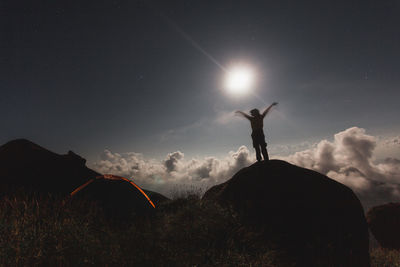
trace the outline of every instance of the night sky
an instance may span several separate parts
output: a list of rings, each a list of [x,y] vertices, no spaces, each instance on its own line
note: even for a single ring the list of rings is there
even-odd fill
[[[174,151],[184,152],[185,158],[210,156],[220,157],[244,145],[251,151],[250,127],[247,121],[232,114],[236,110],[248,111],[255,107],[262,109],[274,101],[280,104],[266,118],[264,128],[272,157],[288,155],[324,139],[332,140],[335,134],[352,127],[362,128],[369,134],[381,140],[399,135],[400,63],[400,1],[381,1],[116,1],[27,1],[1,1],[0,6],[0,91],[1,144],[16,138],[27,138],[58,153],[64,154],[70,149],[95,163],[106,148],[114,153],[136,152],[159,161]],[[253,95],[235,97],[226,93],[223,87],[224,71],[218,64],[227,68],[234,63],[246,63],[258,73]],[[399,155],[398,150],[387,155]]]

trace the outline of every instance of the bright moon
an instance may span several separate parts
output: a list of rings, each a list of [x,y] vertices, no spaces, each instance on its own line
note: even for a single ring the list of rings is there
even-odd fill
[[[236,67],[229,71],[228,71],[225,83],[226,88],[229,93],[236,95],[242,95],[248,93],[253,85],[254,81],[254,75],[252,71],[248,68],[244,67]]]

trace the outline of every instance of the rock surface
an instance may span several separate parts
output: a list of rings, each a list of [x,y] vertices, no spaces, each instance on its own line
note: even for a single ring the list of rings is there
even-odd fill
[[[287,252],[299,266],[331,266],[332,262],[337,266],[369,266],[369,242],[368,229],[363,209],[360,202],[351,189],[317,172],[295,166],[281,160],[272,160],[268,162],[257,163],[241,170],[225,183],[215,186],[208,190],[203,197],[203,201],[215,201],[226,207],[230,207],[237,213],[245,228],[259,233],[257,239],[252,241],[260,246],[264,243],[271,242]],[[242,229],[240,235],[245,243],[249,244],[248,238],[249,234],[242,234],[247,231]]]
[[[385,248],[394,249],[400,249],[400,203],[388,203],[388,204],[377,206],[370,209],[367,214],[367,218],[368,224],[372,233],[380,245]]]

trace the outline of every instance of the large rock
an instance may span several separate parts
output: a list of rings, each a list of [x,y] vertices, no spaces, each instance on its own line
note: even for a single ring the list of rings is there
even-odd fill
[[[263,233],[262,238],[258,234],[258,240],[253,240],[258,244],[257,247],[262,247],[262,243],[273,243],[287,252],[298,266],[369,266],[369,244],[368,229],[363,209],[360,202],[351,189],[317,172],[295,166],[281,160],[272,160],[268,162],[257,163],[241,170],[225,183],[213,187],[204,194],[203,201],[215,201],[226,207],[232,208],[238,215],[246,230],[240,229],[241,236],[248,238],[251,234],[243,234],[243,231]]]
[[[2,194],[12,192],[16,190],[30,191],[57,194],[68,194],[78,186],[87,181],[91,178],[100,175],[96,172],[86,167],[85,164],[86,160],[71,151],[64,155],[57,154],[27,140],[23,139],[19,139],[8,142],[0,147],[0,189]]]
[[[377,206],[370,209],[367,214],[367,219],[371,232],[382,247],[392,249],[400,250],[400,203],[388,203],[388,204]]]

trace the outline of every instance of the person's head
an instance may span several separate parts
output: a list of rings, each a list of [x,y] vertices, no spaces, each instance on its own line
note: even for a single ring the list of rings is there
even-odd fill
[[[260,113],[258,109],[252,109],[250,112],[250,113],[252,116],[256,116],[260,115]]]

